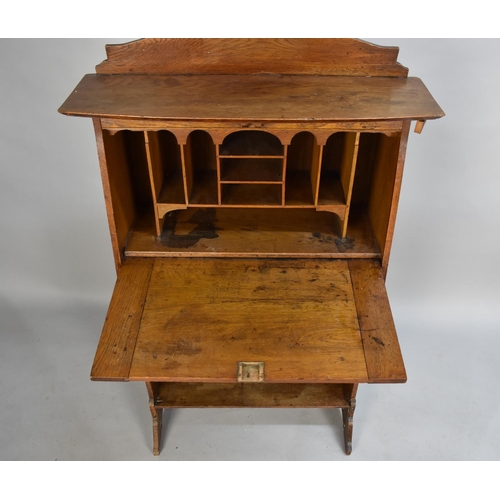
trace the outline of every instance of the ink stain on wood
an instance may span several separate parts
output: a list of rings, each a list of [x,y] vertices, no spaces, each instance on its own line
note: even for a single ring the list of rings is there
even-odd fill
[[[179,340],[173,347],[172,352],[173,350],[173,355],[178,355],[193,356],[198,354],[202,352],[202,349],[198,346],[189,341],[183,340]]]
[[[347,238],[335,238],[335,240],[334,241],[339,251],[343,253],[352,250],[354,247],[354,239],[346,237]]]
[[[384,347],[385,347],[385,343],[380,339],[376,337],[371,337],[373,341],[374,341],[378,344]]]
[[[161,239],[162,244],[170,248],[182,248],[186,249],[195,246],[202,239],[214,239],[219,237],[218,232],[222,229],[215,226],[217,222],[215,208],[210,208],[206,209],[200,209],[195,212],[189,220],[184,223],[196,226],[186,234],[176,234],[177,222],[177,213],[173,212],[171,216],[165,218]]]
[[[329,244],[334,243],[340,253],[344,253],[348,251],[353,250],[355,242],[354,239],[348,237],[344,238],[341,238],[330,235],[325,235],[321,233],[317,232],[311,233],[313,238],[317,239],[320,243],[324,243]]]

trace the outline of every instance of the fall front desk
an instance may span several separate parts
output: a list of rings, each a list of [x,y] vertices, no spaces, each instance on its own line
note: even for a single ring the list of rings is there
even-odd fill
[[[394,230],[408,135],[412,119],[419,133],[426,121],[445,115],[419,79],[407,77],[408,70],[397,62],[398,48],[381,47],[355,39],[146,39],[126,44],[106,46],[108,58],[96,67],[96,74],[86,75],[59,110],[62,114],[93,118],[117,279],[91,373],[91,380],[146,382],[153,421],[153,452],[160,453],[162,408],[256,407],[267,408],[342,408],[346,454],[351,452],[356,391],[360,383],[405,383],[406,374],[384,282]]]

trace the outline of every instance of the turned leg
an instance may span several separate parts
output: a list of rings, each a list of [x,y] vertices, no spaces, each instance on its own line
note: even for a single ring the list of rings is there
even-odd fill
[[[344,435],[345,449],[347,455],[351,455],[352,449],[353,418],[354,413],[356,404],[356,400],[355,398],[358,384],[347,384],[345,388],[345,392],[350,406],[346,408],[342,408],[343,424]]]
[[[158,383],[152,383],[146,382],[146,386],[148,391],[149,399],[149,404],[153,422],[153,454],[157,457],[160,453],[161,433],[162,427],[162,423],[163,409],[155,407],[155,401],[158,387]]]

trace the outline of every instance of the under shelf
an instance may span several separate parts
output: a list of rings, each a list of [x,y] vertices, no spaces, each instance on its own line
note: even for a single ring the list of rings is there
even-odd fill
[[[339,236],[337,216],[332,213],[306,209],[288,208],[280,209],[205,207],[173,211],[166,215],[161,238],[156,237],[155,224],[152,215],[147,215],[137,220],[130,233],[125,250],[125,256],[138,257],[247,257],[264,258],[268,257],[287,258],[379,258],[381,254],[365,210],[352,210],[349,222],[348,238],[342,240]]]
[[[158,408],[312,408],[336,408],[349,407],[349,403],[345,395],[344,385],[323,383],[311,384],[283,384],[275,383],[253,384],[231,383],[177,383],[160,383],[154,405]]]

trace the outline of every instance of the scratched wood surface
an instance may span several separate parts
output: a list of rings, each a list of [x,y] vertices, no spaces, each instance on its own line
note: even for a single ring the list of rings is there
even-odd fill
[[[321,382],[338,383],[367,381],[366,367],[347,261],[295,260],[198,259],[155,259],[154,266],[130,372],[129,380],[144,380],[190,382],[236,382],[237,363],[241,361],[259,361],[265,363],[265,381],[270,382]]]
[[[317,212],[313,209],[295,209],[289,208],[280,210],[244,209],[217,209],[192,208],[185,210],[180,210],[167,215],[161,239],[156,238],[154,222],[152,217],[146,217],[138,220],[129,237],[124,254],[129,257],[253,257],[352,258],[381,257],[366,214],[355,212],[350,215],[348,238],[341,241],[338,221],[336,215],[326,212]]]
[[[143,307],[154,262],[152,259],[129,259],[124,262],[118,272],[118,278],[116,283],[91,371],[91,380],[124,380],[128,379],[131,364],[142,314]]]
[[[349,265],[363,343],[368,373],[370,382],[384,383],[389,382],[406,382],[406,373],[397,335],[388,299],[380,264],[375,260],[361,260],[357,261],[349,261]]]
[[[224,407],[229,408],[236,407],[285,408],[340,408],[349,406],[345,391],[346,384],[308,384],[304,383],[296,384],[274,384],[270,383],[256,384],[229,383],[223,384],[199,383],[158,383],[158,392],[155,398],[155,406],[159,408],[197,408]]]
[[[405,77],[409,70],[397,62],[399,48],[379,46],[362,40],[349,38],[332,38],[328,39],[306,38],[172,38],[168,39],[143,39],[123,44],[106,45],[107,59],[96,67],[97,74],[126,74],[135,73],[158,74],[249,74],[260,73],[341,75]]]
[[[273,121],[277,122],[292,121],[355,121],[417,119],[422,120],[439,118],[444,114],[419,78],[370,78],[348,77],[255,75],[248,76],[222,75],[171,76],[145,75],[86,75],[59,110],[62,114],[112,118],[163,119],[168,120]]]

